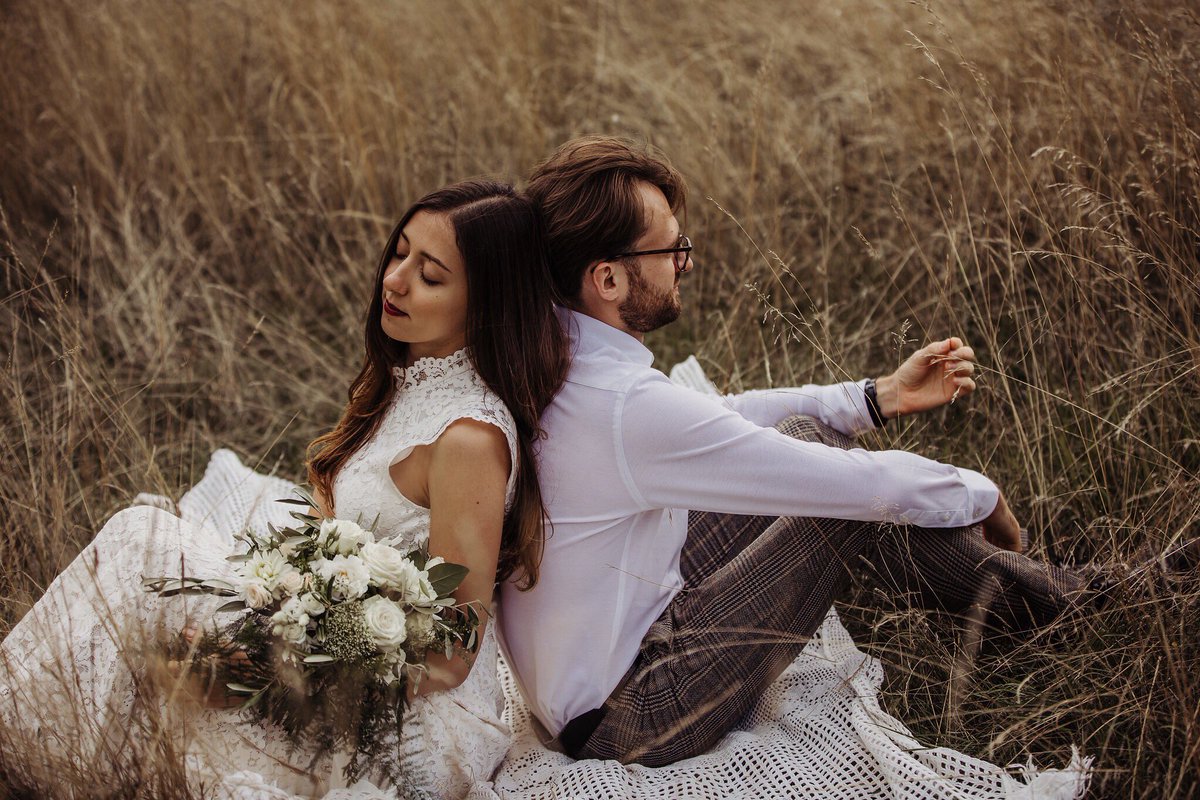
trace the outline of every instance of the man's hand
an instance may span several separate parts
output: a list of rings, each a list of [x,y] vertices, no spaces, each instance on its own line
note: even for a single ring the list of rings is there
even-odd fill
[[[973,379],[975,356],[974,351],[956,336],[926,346],[912,355],[893,374],[877,379],[876,386],[879,408],[885,420],[937,408],[974,391],[976,386]]]
[[[1009,508],[1002,493],[995,508],[991,514],[982,521],[983,533],[985,540],[999,548],[1019,553],[1022,550],[1020,528],[1017,520]]]

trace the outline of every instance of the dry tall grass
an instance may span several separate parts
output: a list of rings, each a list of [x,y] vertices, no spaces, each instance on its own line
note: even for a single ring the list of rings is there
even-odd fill
[[[114,511],[143,489],[177,495],[195,479],[214,446],[233,446],[262,468],[300,476],[303,444],[334,421],[357,359],[363,293],[388,224],[417,194],[450,180],[481,173],[514,179],[566,137],[585,132],[631,133],[664,147],[692,182],[686,229],[698,243],[698,268],[686,283],[687,317],[651,342],[666,362],[697,349],[718,381],[734,389],[880,372],[922,340],[958,332],[976,346],[983,369],[980,393],[940,414],[890,427],[884,442],[983,470],[1002,483],[1045,557],[1114,560],[1176,541],[1200,520],[1200,18],[1185,2],[981,0],[696,3],[550,2],[215,2],[13,0],[0,8],[6,77],[0,84],[0,206],[6,243],[0,325],[6,351],[0,397],[0,590],[10,624]],[[998,760],[1061,760],[1070,741],[1098,757],[1095,797],[1200,797],[1200,590],[1193,582],[1101,615],[1070,647],[1039,642],[974,658],[924,614],[855,613],[856,630],[890,666],[887,704],[923,738]],[[128,797],[158,793],[145,777],[126,783]]]

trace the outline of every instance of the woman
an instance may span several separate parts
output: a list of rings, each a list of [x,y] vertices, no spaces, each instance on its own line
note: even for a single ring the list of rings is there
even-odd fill
[[[366,354],[340,423],[310,446],[309,479],[326,514],[375,521],[376,539],[407,551],[418,546],[470,569],[455,598],[490,611],[495,582],[517,576],[528,586],[536,582],[542,532],[542,505],[531,447],[540,413],[562,382],[567,363],[565,340],[555,317],[535,212],[510,186],[471,180],[431,193],[408,210],[388,240],[376,274],[366,321]],[[158,598],[140,591],[141,575],[229,575],[224,557],[234,548],[231,536],[246,524],[288,519],[270,500],[286,497],[289,484],[252,473],[225,452],[217,452],[203,483],[180,502],[182,519],[151,508],[132,508],[115,516],[0,646],[9,671],[0,693],[6,721],[53,743],[59,727],[44,702],[65,684],[80,688],[72,703],[75,728],[52,749],[83,759],[118,757],[141,700],[134,687],[147,670],[118,623],[129,618],[175,629],[205,621],[211,598]],[[429,670],[406,717],[405,772],[436,797],[460,797],[475,780],[489,778],[508,748],[510,733],[499,717],[504,703],[496,677],[496,645],[488,614],[482,613],[479,649],[472,665],[459,656],[429,655]],[[290,749],[280,730],[246,723],[233,711],[205,707],[188,714],[187,768],[190,781],[221,786],[226,796],[320,796],[339,784],[337,757],[309,771],[309,758]],[[356,785],[350,796],[376,796],[374,786]]]

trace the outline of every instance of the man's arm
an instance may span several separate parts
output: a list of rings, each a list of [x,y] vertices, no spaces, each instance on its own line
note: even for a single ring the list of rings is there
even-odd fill
[[[909,357],[894,373],[876,379],[876,395],[879,409],[885,420],[934,409],[973,392],[976,387],[973,379],[975,355],[957,336],[925,346]],[[852,436],[875,427],[868,410],[863,380],[825,386],[817,385],[754,391],[725,396],[725,405],[761,427],[772,427],[786,417],[798,414],[815,417],[836,430]]]
[[[648,508],[679,508],[741,514],[799,515],[870,521],[885,521],[939,528],[971,525],[990,516],[999,504],[999,489],[981,474],[900,451],[841,450],[816,443],[796,441],[770,428],[758,426],[716,401],[674,385],[661,376],[644,379],[628,391],[621,409],[619,432],[630,492]]]
[[[789,416],[804,415],[817,418],[834,429],[851,436],[876,427],[868,413],[863,385],[865,380],[824,386],[819,385],[748,391],[743,393],[724,396],[723,401],[728,408],[761,427],[772,427]]]

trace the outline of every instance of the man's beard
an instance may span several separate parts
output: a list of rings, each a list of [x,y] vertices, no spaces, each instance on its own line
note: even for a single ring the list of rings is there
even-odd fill
[[[664,292],[656,292],[642,276],[640,268],[632,263],[626,263],[626,272],[629,282],[629,291],[626,299],[618,308],[619,316],[628,329],[642,333],[647,333],[675,321],[681,315],[681,305],[674,293],[674,287]]]

